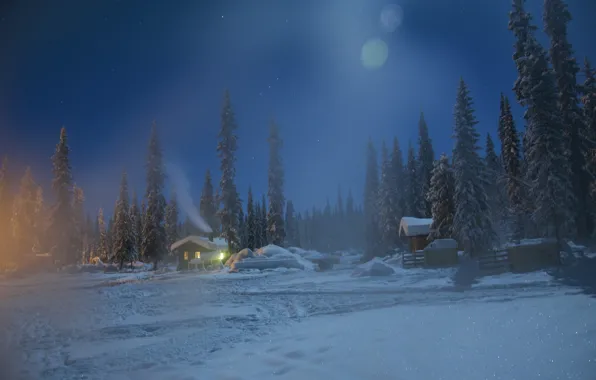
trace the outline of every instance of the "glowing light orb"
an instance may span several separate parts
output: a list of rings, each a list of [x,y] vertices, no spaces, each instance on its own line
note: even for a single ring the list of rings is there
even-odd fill
[[[382,67],[385,63],[388,57],[388,47],[386,43],[379,38],[372,38],[367,41],[364,44],[361,51],[361,60],[362,64],[365,68],[372,69],[376,69]]]
[[[381,12],[380,19],[381,28],[387,32],[392,32],[396,30],[402,23],[403,19],[403,9],[399,5],[395,4],[389,4],[384,7]]]

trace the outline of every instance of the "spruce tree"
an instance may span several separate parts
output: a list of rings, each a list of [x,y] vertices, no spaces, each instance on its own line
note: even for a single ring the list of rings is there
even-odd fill
[[[84,259],[86,257],[85,250],[85,236],[86,230],[84,204],[85,198],[83,189],[75,184],[73,187],[73,202],[72,206],[73,212],[73,239],[72,241],[73,245],[72,250],[75,255],[74,260]]]
[[[34,243],[35,231],[36,204],[37,186],[33,178],[29,167],[27,167],[21,181],[19,191],[14,200],[12,220],[12,229],[18,255],[31,255]]]
[[[238,228],[238,213],[240,206],[235,180],[236,171],[235,166],[236,161],[237,139],[235,132],[237,128],[235,117],[231,104],[229,93],[227,90],[224,95],[224,99],[221,116],[221,127],[219,133],[219,142],[217,147],[217,151],[221,162],[220,166],[221,172],[219,200],[221,206],[217,214],[220,220],[222,229],[222,236],[228,243],[228,250],[232,253],[239,249],[240,239]]]
[[[262,240],[262,234],[261,227],[262,229],[261,218],[261,205],[259,201],[257,201],[255,205],[255,209],[254,212],[255,216],[254,237],[254,249],[257,249],[263,246],[264,246],[264,242]]]
[[[593,206],[596,205],[596,71],[592,68],[588,59],[584,59],[584,70],[585,80],[580,88],[581,94],[581,101],[583,105],[583,117],[585,122],[586,158],[587,163],[586,168],[590,181],[590,186],[589,191],[592,207],[591,206],[592,215],[591,215],[594,228],[592,232],[592,236],[596,236],[596,211]]]
[[[487,132],[485,150],[485,166],[486,186],[485,190],[494,228],[502,234],[505,232],[505,220],[507,216],[505,212],[507,208],[506,198],[503,186],[503,176],[504,172],[500,157],[496,153],[493,140]]]
[[[136,258],[140,258],[141,256],[142,225],[141,214],[138,203],[136,192],[133,192],[130,208],[131,230],[132,238],[134,245],[134,254]]]
[[[43,190],[41,186],[38,186],[36,190],[35,202],[34,231],[34,238],[33,253],[41,253],[45,252],[45,235],[47,223],[46,222],[46,210],[44,202],[43,194]]]
[[[248,233],[246,219],[243,208],[241,206],[238,211],[238,226],[239,244],[238,249],[242,249],[246,248],[248,237]]]
[[[140,214],[140,218],[139,241],[140,243],[138,255],[139,259],[145,261],[149,258],[146,254],[145,248],[146,250],[145,236],[145,232],[144,228],[145,228],[147,209],[146,204],[144,199],[141,203]]]
[[[8,158],[4,156],[2,162],[0,169],[0,240],[4,246],[4,249],[0,251],[5,253],[0,258],[2,262],[13,258],[14,254],[13,237],[11,224],[13,201],[13,195],[11,190],[12,183],[10,174],[8,170]]]
[[[298,233],[297,229],[297,225],[295,212],[293,204],[291,200],[286,201],[285,225],[286,239],[287,246],[294,247],[298,246],[297,243],[297,237],[296,239]]]
[[[255,210],[255,208],[252,191],[250,186],[248,192],[247,205],[247,235],[246,248],[254,250],[260,242],[260,234],[258,220],[258,215],[260,212],[260,208],[258,204]]]
[[[536,28],[531,23],[531,17],[524,9],[524,0],[514,0],[514,6],[510,14],[509,26],[517,40],[516,46],[522,45],[522,55],[514,56],[519,76],[515,84],[518,101],[526,110],[524,114],[526,125],[524,159],[526,163],[525,181],[528,185],[528,197],[533,203],[532,218],[542,236],[560,239],[575,235],[576,229],[573,212],[576,206],[569,163],[568,140],[565,136],[563,122],[558,105],[558,99],[554,73],[549,67],[546,53],[533,34]]]
[[[392,202],[396,205],[395,210],[396,214],[395,217],[398,228],[402,217],[404,216],[406,207],[404,194],[406,181],[405,177],[402,152],[397,138],[395,137],[393,141],[393,147],[391,155],[391,163],[393,175],[395,179],[394,188],[392,194],[393,198]]]
[[[514,122],[508,98],[501,94],[500,109],[499,128],[498,132],[501,145],[501,158],[504,171],[504,185],[507,197],[509,208],[508,213],[512,216],[513,222],[513,238],[518,240],[525,235],[525,204],[523,194],[523,176],[521,164],[520,144],[519,135]]]
[[[284,221],[283,210],[285,203],[285,199],[283,191],[284,181],[284,174],[281,155],[282,142],[276,122],[272,121],[270,125],[269,136],[268,140],[269,146],[269,160],[268,183],[268,196],[269,204],[267,218],[267,231],[270,238],[270,243],[275,245],[282,246],[284,242],[286,235],[284,228]]]
[[[469,254],[477,255],[491,246],[495,237],[486,193],[486,178],[484,164],[478,153],[479,148],[478,143],[479,136],[475,127],[477,123],[472,106],[473,102],[468,89],[464,81],[460,80],[454,114],[454,132],[455,146],[453,150],[454,193],[455,211],[453,221],[453,233]]]
[[[204,183],[201,195],[200,202],[200,215],[207,223],[211,228],[213,232],[209,235],[213,237],[217,236],[219,229],[217,217],[217,213],[216,200],[214,196],[214,191],[212,182],[212,178],[209,170],[207,170],[205,176]]]
[[[113,249],[114,259],[119,265],[119,269],[122,270],[125,261],[132,263],[134,259],[134,244],[132,230],[133,229],[132,222],[130,215],[130,209],[128,185],[127,176],[126,172],[123,172],[120,187],[120,191],[114,212],[113,241]]]
[[[75,256],[72,251],[73,231],[72,186],[72,182],[71,167],[69,161],[69,151],[66,129],[63,127],[60,133],[60,139],[56,147],[55,153],[52,157],[53,167],[53,176],[52,187],[55,197],[55,203],[52,209],[50,229],[50,235],[53,241],[53,253],[62,265],[70,263]]]
[[[271,242],[268,232],[268,228],[267,217],[268,211],[265,195],[262,195],[261,204],[261,214],[260,218],[261,230],[261,242],[262,246],[265,246],[272,243]]]
[[[170,196],[170,199],[166,207],[165,212],[165,224],[164,224],[166,235],[167,246],[167,250],[171,255],[171,245],[175,243],[179,238],[178,228],[179,210],[177,201],[177,197],[175,189],[172,189]]]
[[[109,258],[110,253],[109,252],[107,234],[107,230],[104,217],[103,209],[100,208],[98,211],[97,222],[98,220],[98,234],[99,232],[97,247],[96,251],[97,255],[102,262],[107,262]]]
[[[348,194],[346,200],[346,237],[348,241],[349,246],[352,248],[356,246],[358,227],[356,224],[356,215],[355,211],[354,200],[351,189],[349,189]]]
[[[379,179],[377,159],[377,153],[371,139],[369,139],[367,150],[367,160],[364,199],[365,231],[366,241],[364,258],[369,260],[376,256],[380,256],[384,254],[380,248],[381,232],[379,229]]]
[[[389,157],[388,149],[383,141],[381,153],[381,174],[379,190],[379,218],[381,239],[382,244],[381,249],[384,253],[395,248],[399,242],[398,235],[399,220],[397,218],[398,212],[397,205],[395,202],[396,198],[394,193],[396,188],[396,180],[391,158]]]
[[[417,164],[414,149],[410,142],[408,149],[408,155],[405,170],[405,211],[404,209],[405,216],[420,217],[419,210],[417,206],[419,203],[419,183],[417,169]]]
[[[417,205],[417,214],[421,217],[427,217],[431,215],[431,204],[427,199],[426,195],[429,190],[431,177],[435,158],[431,139],[429,136],[428,127],[423,114],[421,111],[419,122],[419,142],[418,159],[417,176],[419,183],[419,193]]]
[[[433,239],[451,238],[452,234],[453,220],[455,211],[454,198],[454,184],[453,173],[446,154],[442,154],[439,160],[435,161],[431,179],[431,185],[427,197],[432,206],[432,216],[433,222],[431,226],[431,233],[429,237]]]
[[[300,226],[304,223],[303,222],[301,213],[297,213],[294,219],[295,221],[294,241],[294,245],[297,247],[302,247],[302,243],[301,230]]]
[[[576,62],[572,46],[568,39],[567,24],[573,19],[564,0],[544,0],[544,11],[543,15],[544,29],[550,40],[549,54],[554,72],[558,94],[558,108],[566,146],[565,146],[571,178],[571,182],[575,200],[575,209],[573,210],[578,236],[584,239],[590,235],[592,227],[592,222],[589,218],[589,178],[586,172],[586,144],[584,140],[585,132],[585,126],[579,102],[578,93],[577,75],[579,68]]]
[[[152,127],[148,151],[146,168],[147,172],[146,177],[146,191],[145,195],[146,207],[143,220],[143,252],[144,256],[153,261],[153,269],[156,270],[159,262],[164,256],[167,251],[166,248],[167,240],[164,225],[166,203],[163,192],[165,177],[161,148],[158,137],[155,122]]]

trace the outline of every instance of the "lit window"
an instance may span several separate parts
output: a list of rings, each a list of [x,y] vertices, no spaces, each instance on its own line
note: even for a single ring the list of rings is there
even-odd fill
[[[189,258],[189,254],[186,250],[184,253],[184,260],[188,260]]]
[[[201,254],[199,251],[196,251],[195,254],[195,259],[199,259]]]

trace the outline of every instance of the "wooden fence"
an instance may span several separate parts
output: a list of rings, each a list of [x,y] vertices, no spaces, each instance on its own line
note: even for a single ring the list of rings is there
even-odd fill
[[[497,274],[511,271],[511,265],[509,260],[509,256],[507,250],[496,250],[494,251],[490,251],[478,257],[479,269],[483,272],[494,274]]]
[[[425,263],[425,256],[423,251],[419,251],[417,252],[405,252],[402,256],[402,266],[407,269],[412,268],[419,268],[424,267]]]

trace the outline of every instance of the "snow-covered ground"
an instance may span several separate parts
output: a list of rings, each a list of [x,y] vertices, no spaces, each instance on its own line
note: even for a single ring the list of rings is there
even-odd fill
[[[431,379],[458,380],[499,379],[507,380],[560,379],[593,380],[596,372],[596,299],[583,294],[577,288],[560,284],[543,272],[521,275],[508,274],[483,278],[465,291],[452,285],[453,270],[399,270],[390,277],[354,278],[350,269],[325,272],[280,270],[258,273],[216,273],[199,275],[195,273],[51,274],[18,280],[0,281],[0,317],[10,316],[9,340],[15,353],[8,364],[19,369],[24,379],[111,379],[174,380],[209,379],[215,380],[288,379]],[[0,368],[8,358],[0,353]]]

